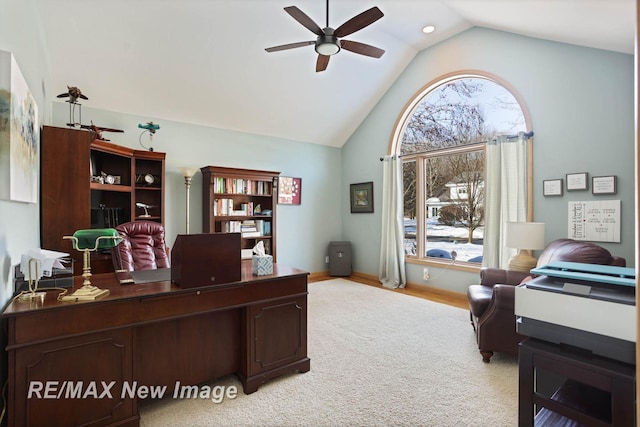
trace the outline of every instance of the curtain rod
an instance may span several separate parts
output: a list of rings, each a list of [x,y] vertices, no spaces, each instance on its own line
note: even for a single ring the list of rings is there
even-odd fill
[[[398,158],[401,158],[405,156],[423,154],[432,152],[437,151],[441,151],[439,150],[428,150],[430,151],[425,151],[412,153],[408,153],[404,155],[397,155]],[[531,132],[523,133],[523,136],[529,139],[533,137],[534,133],[532,130]],[[515,135],[510,135],[506,136],[506,139],[514,139],[519,137],[519,134]],[[489,141],[483,141],[473,144],[468,144],[470,145],[481,144],[485,144]],[[445,149],[458,148],[463,148],[466,146],[460,146],[456,147],[449,147]],[[380,161],[384,161],[384,157],[380,157]]]

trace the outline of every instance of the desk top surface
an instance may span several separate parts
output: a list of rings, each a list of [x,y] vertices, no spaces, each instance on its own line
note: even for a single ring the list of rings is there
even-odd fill
[[[137,284],[120,284],[116,277],[115,273],[96,274],[91,276],[91,284],[102,289],[109,289],[110,294],[93,301],[68,302],[58,301],[57,296],[63,291],[59,289],[42,289],[37,292],[47,292],[44,302],[21,301],[16,299],[10,302],[2,313],[2,317],[12,316],[35,310],[52,309],[81,304],[95,304],[135,298],[153,297],[164,294],[171,295],[205,292],[212,290],[219,290],[249,285],[255,283],[273,281],[292,276],[308,276],[309,272],[273,263],[273,273],[269,275],[256,276],[251,273],[251,262],[242,262],[241,280],[238,282],[200,287],[182,289],[170,280]],[[82,286],[83,278],[79,276],[74,276],[74,288],[67,291],[69,295]]]

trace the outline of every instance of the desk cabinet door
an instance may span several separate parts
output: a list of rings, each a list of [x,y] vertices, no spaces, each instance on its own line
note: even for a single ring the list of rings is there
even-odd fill
[[[14,374],[9,378],[10,394],[9,424],[16,426],[41,426],[104,425],[137,419],[133,400],[121,397],[124,382],[132,383],[131,333],[129,329],[121,329],[102,333],[98,333],[33,345],[9,351],[10,371]]]
[[[248,375],[252,376],[272,370],[290,364],[306,357],[307,349],[307,309],[305,296],[297,298],[253,305],[247,309],[247,323],[249,352]]]

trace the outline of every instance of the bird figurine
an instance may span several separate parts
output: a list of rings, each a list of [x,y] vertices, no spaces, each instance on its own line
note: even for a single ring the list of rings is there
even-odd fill
[[[59,98],[69,97],[69,102],[73,104],[76,104],[79,97],[80,98],[86,100],[89,98],[85,96],[78,87],[70,86],[67,85],[68,91],[56,96]]]

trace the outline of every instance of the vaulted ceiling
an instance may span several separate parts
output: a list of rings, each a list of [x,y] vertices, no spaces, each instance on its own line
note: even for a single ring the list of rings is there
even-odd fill
[[[348,138],[418,52],[474,26],[478,26],[567,43],[633,54],[635,27],[635,0],[331,0],[329,4],[329,26],[335,28],[366,9],[377,6],[385,16],[367,27],[345,38],[385,49],[385,53],[379,60],[343,50],[332,57],[326,72],[315,73],[316,54],[312,45],[268,54],[264,48],[283,44],[313,40],[317,37],[282,9],[294,4],[321,27],[326,27],[326,1],[320,0],[35,0],[43,26],[53,82],[56,92],[64,92],[67,85],[80,87],[90,100],[82,102],[87,106],[161,120],[165,119],[337,147],[342,146]],[[427,23],[436,26],[435,33],[425,34],[420,31]]]

